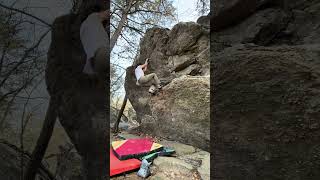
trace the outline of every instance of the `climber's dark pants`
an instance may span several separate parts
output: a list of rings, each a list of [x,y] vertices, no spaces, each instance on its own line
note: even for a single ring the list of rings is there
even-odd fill
[[[107,47],[102,47],[98,49],[97,50],[95,54],[95,55],[91,61],[92,62],[92,66],[94,70],[94,71],[98,73],[98,75],[105,75],[106,71],[107,73],[108,61],[108,51]]]
[[[101,47],[96,51],[95,56],[91,59],[90,60],[93,70],[96,74],[89,75],[90,78],[97,83],[95,86],[95,87],[100,88],[106,88],[105,85],[108,73],[107,72],[109,64],[108,65],[109,52],[107,48],[108,47]]]
[[[83,88],[68,92],[63,93],[62,101],[58,110],[59,112],[59,120],[73,143],[77,151],[81,156],[86,175],[86,180],[103,180],[107,179],[107,166],[109,162],[108,153],[109,144],[106,138],[109,133],[108,129],[109,125],[107,119],[107,114],[108,110],[107,106],[108,98],[105,94],[106,90],[102,91],[96,88]]]

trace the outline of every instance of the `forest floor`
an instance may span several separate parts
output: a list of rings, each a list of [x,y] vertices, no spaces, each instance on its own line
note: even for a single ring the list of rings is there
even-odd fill
[[[210,180],[210,153],[189,145],[184,144],[177,142],[149,136],[144,134],[130,134],[123,130],[119,135],[127,139],[134,138],[151,137],[156,142],[166,147],[169,147],[175,150],[175,154],[171,156],[162,156],[155,159],[151,165],[151,175],[146,179],[154,180],[175,179]],[[70,141],[64,130],[59,123],[57,123],[51,140],[44,159],[45,165],[54,175],[57,169],[57,156],[54,155],[61,153],[59,149],[60,146],[65,146],[70,143]],[[24,142],[25,151],[31,152],[33,149],[36,141],[41,129],[41,126],[37,127],[33,125],[32,130],[25,133]],[[20,146],[19,137],[17,134],[12,134],[3,131],[0,135],[0,138],[6,140],[19,147]],[[135,180],[144,179],[137,176],[137,170],[127,174],[123,174],[110,178],[113,180],[130,179]],[[110,132],[110,142],[122,139],[118,136],[115,136]],[[80,167],[79,161],[76,160],[74,165]],[[12,132],[12,129],[7,131]]]
[[[156,158],[151,165],[151,175],[146,179],[154,180],[177,179],[208,180],[210,179],[210,153],[194,147],[189,145],[183,144],[178,142],[170,141],[153,137],[154,141],[166,147],[174,148],[175,152],[172,156],[161,156]],[[138,170],[130,173],[117,176],[110,178],[113,180],[118,180],[127,179],[138,180],[143,179],[138,176],[137,173]],[[130,134],[126,132],[122,132],[118,134],[127,139],[134,138],[148,137],[148,135],[138,135]],[[119,136],[115,136],[112,134],[110,134],[110,142],[117,140],[120,140]]]

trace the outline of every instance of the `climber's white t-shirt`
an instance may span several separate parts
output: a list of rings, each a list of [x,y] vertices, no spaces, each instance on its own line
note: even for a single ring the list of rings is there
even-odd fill
[[[143,76],[144,76],[144,73],[141,67],[142,66],[138,66],[135,70],[135,74],[137,81]]]
[[[93,74],[95,73],[92,66],[91,65],[90,60],[95,54],[96,50],[100,48],[101,47],[106,47],[107,49],[109,42],[109,38],[107,33],[105,29],[102,24],[101,20],[98,13],[91,13],[85,20],[81,25],[80,30],[80,37],[82,44],[87,56],[86,63],[83,72],[89,74]]]

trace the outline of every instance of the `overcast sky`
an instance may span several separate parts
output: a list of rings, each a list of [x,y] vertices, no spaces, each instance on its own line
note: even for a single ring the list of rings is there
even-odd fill
[[[196,6],[197,0],[174,0],[174,6],[176,7],[178,16],[178,22],[184,22],[193,21],[195,22],[199,16],[196,10]],[[173,23],[172,25],[174,25]]]

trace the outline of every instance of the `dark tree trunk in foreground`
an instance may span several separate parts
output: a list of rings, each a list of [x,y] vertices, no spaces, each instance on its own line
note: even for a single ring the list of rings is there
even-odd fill
[[[101,0],[79,0],[79,4],[73,9],[74,13],[66,15],[56,18],[52,26],[52,37],[50,47],[47,55],[48,59],[46,70],[46,78],[47,88],[51,98],[42,130],[36,146],[32,154],[32,158],[28,166],[24,179],[27,180],[34,180],[38,169],[45,153],[54,128],[55,122],[58,116],[61,124],[65,130],[76,149],[81,156],[87,180],[100,180],[107,178],[109,169],[108,148],[109,144],[107,114],[109,110],[106,106],[108,101],[109,95],[106,94],[107,90],[108,74],[104,77],[89,77],[82,72],[86,58],[80,39],[80,26],[82,22],[94,9],[94,5],[99,4],[102,9],[109,9],[109,1]],[[102,78],[103,83],[99,82]]]
[[[127,99],[127,95],[125,95],[122,105],[122,106],[117,117],[117,119],[114,125],[113,132],[115,133],[119,132],[118,131],[119,124],[125,108],[126,107]]]
[[[24,179],[27,180],[34,180],[37,173],[37,171],[40,166],[43,157],[45,153],[50,139],[52,135],[55,124],[57,117],[56,105],[54,101],[50,99],[49,105],[47,111],[45,120],[39,137],[35,148],[31,156],[31,159],[27,168],[27,170]]]

